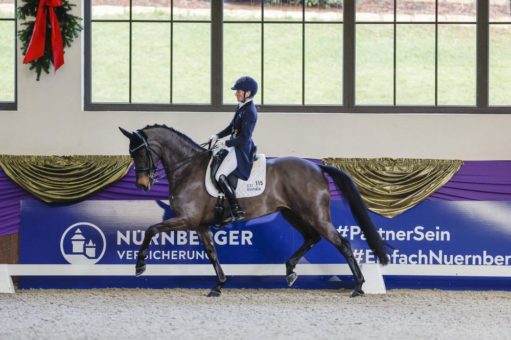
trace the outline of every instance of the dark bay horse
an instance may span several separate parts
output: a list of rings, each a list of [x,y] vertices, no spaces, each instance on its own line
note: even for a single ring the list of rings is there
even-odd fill
[[[304,242],[286,262],[286,279],[289,287],[296,281],[298,275],[293,271],[299,260],[324,236],[344,256],[355,279],[355,286],[351,296],[361,295],[364,278],[353,254],[349,241],[340,235],[331,223],[329,186],[325,173],[331,176],[349,203],[351,210],[363,232],[369,245],[381,263],[385,265],[388,261],[386,246],[369,217],[366,207],[354,183],[347,174],[334,167],[318,165],[303,159],[294,157],[285,157],[268,160],[267,167],[266,188],[260,196],[239,199],[240,205],[246,213],[245,219],[250,219],[280,211],[283,216],[304,238]],[[157,224],[150,226],[146,231],[136,262],[136,276],[141,275],[146,270],[145,259],[151,239],[158,233],[166,231],[187,230],[195,230],[201,239],[207,254],[216,272],[217,282],[208,295],[219,296],[226,282],[226,278],[218,259],[210,228],[215,222],[215,211],[216,199],[208,194],[205,187],[205,176],[211,152],[197,144],[184,134],[165,126],[153,125],[131,133],[121,128],[121,132],[130,139],[129,151],[134,161],[136,173],[136,184],[139,189],[149,190],[154,180],[157,164],[161,161],[165,170],[171,190],[169,203],[176,216]]]

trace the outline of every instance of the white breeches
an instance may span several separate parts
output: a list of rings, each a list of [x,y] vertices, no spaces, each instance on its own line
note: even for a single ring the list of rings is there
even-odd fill
[[[235,149],[234,147],[226,147],[225,149],[229,151],[229,152],[222,162],[218,170],[215,175],[215,178],[218,182],[220,175],[225,175],[226,177],[234,171],[237,167],[237,160],[236,156]]]

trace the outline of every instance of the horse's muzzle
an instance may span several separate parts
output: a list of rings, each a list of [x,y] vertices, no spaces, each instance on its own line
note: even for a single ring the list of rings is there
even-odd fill
[[[136,187],[140,190],[147,191],[149,190],[151,186],[151,182],[149,177],[147,175],[143,175],[136,179]]]

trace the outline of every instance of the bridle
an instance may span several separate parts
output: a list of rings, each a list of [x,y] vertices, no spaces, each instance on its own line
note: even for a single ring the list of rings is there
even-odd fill
[[[149,167],[140,169],[135,166],[135,174],[143,173],[147,174],[151,182],[154,183],[158,179],[156,175],[157,167],[152,156],[152,154],[158,155],[156,151],[154,151],[153,147],[148,143],[145,137],[139,129],[133,133],[143,142],[132,149],[129,150],[129,152],[131,157],[134,158],[134,152],[144,147],[147,157],[149,160]]]

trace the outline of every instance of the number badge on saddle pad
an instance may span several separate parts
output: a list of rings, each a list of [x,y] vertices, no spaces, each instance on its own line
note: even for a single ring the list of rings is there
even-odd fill
[[[249,178],[245,181],[238,179],[235,191],[237,198],[255,197],[264,192],[266,184],[266,158],[264,154],[257,154],[256,159],[253,164],[252,170]],[[205,183],[207,191],[211,196],[216,197],[223,195],[212,181],[211,170],[211,163],[215,160],[212,156],[208,165],[205,179]]]

